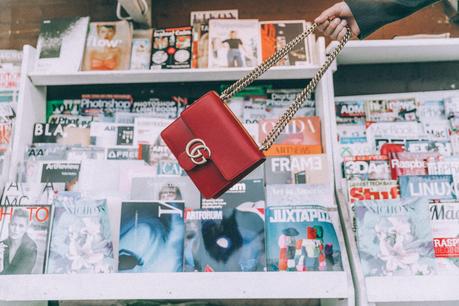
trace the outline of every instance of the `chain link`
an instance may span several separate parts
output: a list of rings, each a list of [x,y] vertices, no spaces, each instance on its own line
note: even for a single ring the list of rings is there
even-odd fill
[[[260,151],[266,151],[272,146],[277,138],[299,109],[307,97],[311,96],[312,93],[324,74],[351,37],[352,33],[349,27],[346,27],[346,34],[339,44],[327,57],[324,63],[308,84],[295,98],[295,99],[286,111],[281,116],[274,127],[268,134],[260,147]],[[234,95],[249,85],[288,54],[298,43],[302,41],[308,36],[315,31],[318,26],[318,23],[313,23],[307,30],[299,35],[291,41],[283,48],[275,53],[270,57],[254,69],[244,77],[233,84],[223,91],[220,97],[223,101],[227,101]]]

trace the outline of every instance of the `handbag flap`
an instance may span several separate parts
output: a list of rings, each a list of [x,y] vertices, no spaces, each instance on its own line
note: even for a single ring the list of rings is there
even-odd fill
[[[214,91],[210,91],[195,102],[181,113],[181,118],[188,128],[194,138],[198,138],[204,140],[205,144],[210,150],[211,154],[210,158],[214,163],[222,175],[227,180],[232,180],[237,177],[249,167],[264,157],[263,153],[259,150],[257,145],[252,138],[232,112]],[[185,152],[186,143],[184,142],[182,152]]]

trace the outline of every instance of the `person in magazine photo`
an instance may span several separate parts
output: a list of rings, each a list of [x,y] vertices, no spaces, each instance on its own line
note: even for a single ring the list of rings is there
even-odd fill
[[[228,67],[244,67],[244,62],[242,56],[244,54],[248,54],[248,53],[243,44],[242,39],[238,38],[238,34],[235,30],[231,30],[229,34],[229,38],[225,39],[222,43],[227,45],[227,63]]]
[[[174,185],[170,183],[168,183],[161,187],[161,188],[159,192],[159,196],[158,197],[160,201],[182,200],[182,195],[179,187]]]
[[[108,44],[100,50],[95,49],[91,50],[90,57],[90,62],[91,70],[112,70],[117,69],[120,63],[121,49],[115,45],[111,46]],[[101,24],[97,26],[97,38],[101,40],[108,41],[112,41],[116,34],[116,25]]]
[[[7,274],[31,274],[37,258],[37,244],[27,233],[30,224],[29,219],[29,213],[24,209],[15,209],[8,226],[8,238],[0,242],[0,275]]]

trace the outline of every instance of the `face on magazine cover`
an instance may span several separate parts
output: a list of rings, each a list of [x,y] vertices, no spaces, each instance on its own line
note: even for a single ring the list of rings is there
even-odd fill
[[[182,200],[182,195],[180,190],[179,187],[172,184],[167,184],[162,187],[161,188],[159,194],[159,200],[162,201],[181,200]]]

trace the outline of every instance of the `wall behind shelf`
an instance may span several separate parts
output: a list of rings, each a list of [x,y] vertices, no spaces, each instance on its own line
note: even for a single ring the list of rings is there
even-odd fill
[[[0,0],[0,49],[21,49],[24,44],[36,45],[41,19],[71,16],[89,16],[95,21],[116,20],[115,10],[117,0]],[[226,0],[153,0],[152,18],[154,26],[163,27],[185,25],[189,25],[189,14],[191,10],[203,10],[237,8],[241,18],[257,18],[261,20],[278,19],[302,19],[313,20],[324,9],[332,5],[337,0],[258,0],[254,1],[240,0],[234,0],[230,2]],[[368,38],[373,39],[391,39],[395,34],[406,35],[424,33],[438,33],[451,32],[452,36],[459,37],[459,24],[449,24],[445,11],[445,4],[439,2],[403,20],[387,26]]]

